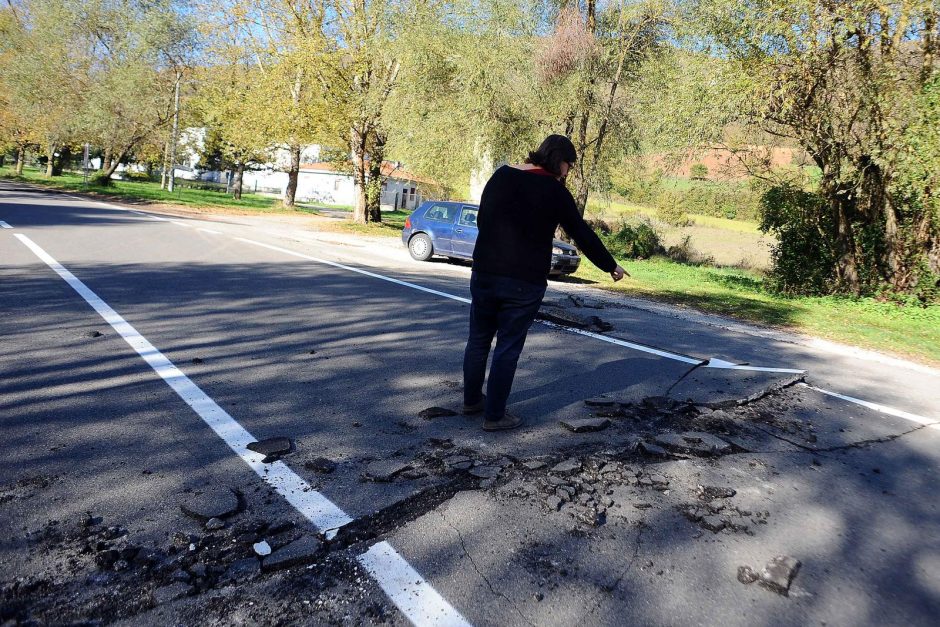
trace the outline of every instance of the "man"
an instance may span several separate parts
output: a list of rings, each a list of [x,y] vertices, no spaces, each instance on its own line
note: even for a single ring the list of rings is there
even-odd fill
[[[484,413],[483,430],[496,431],[515,428],[522,425],[523,419],[506,412],[506,405],[517,365],[527,334],[544,297],[551,260],[554,233],[560,224],[592,263],[618,281],[626,274],[579,214],[574,199],[563,183],[578,156],[569,138],[559,135],[549,135],[535,152],[531,152],[525,164],[499,167],[483,190],[477,221],[479,232],[473,255],[469,333],[464,359],[464,414]],[[496,340],[485,396],[482,391],[487,361],[494,335]]]

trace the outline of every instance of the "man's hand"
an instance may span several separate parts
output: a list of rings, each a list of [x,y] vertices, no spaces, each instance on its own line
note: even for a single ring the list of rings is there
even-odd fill
[[[618,265],[610,274],[614,282],[621,280],[625,276],[632,276],[628,272]]]

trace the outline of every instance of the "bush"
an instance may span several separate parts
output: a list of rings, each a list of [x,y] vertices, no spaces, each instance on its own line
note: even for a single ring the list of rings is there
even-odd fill
[[[694,180],[705,180],[708,175],[708,170],[707,166],[701,163],[696,163],[691,166],[690,171],[690,178]]]
[[[672,226],[679,227],[689,226],[692,222],[688,215],[683,209],[681,196],[674,192],[663,192],[658,199],[658,205],[656,213],[657,219]]]
[[[151,177],[145,172],[131,171],[126,171],[122,173],[122,178],[127,181],[138,182],[147,182],[151,181]]]
[[[691,236],[686,236],[679,244],[669,247],[666,252],[666,256],[678,263],[697,266],[708,265],[713,265],[715,260],[713,256],[709,255],[704,255],[693,246],[691,242]]]
[[[624,221],[620,223],[616,231],[604,236],[605,243],[609,251],[616,257],[621,258],[644,259],[665,252],[659,235],[649,223],[645,221],[631,224]]]
[[[762,200],[762,220],[760,225],[761,231],[774,233],[779,241],[771,250],[773,266],[769,274],[769,280],[772,287],[778,292],[822,295],[832,293],[838,255],[835,236],[836,226],[826,207],[825,200],[817,194],[788,186],[777,186],[767,191]]]
[[[109,186],[113,184],[113,180],[102,171],[99,171],[89,177],[89,181],[92,185],[105,187]]]

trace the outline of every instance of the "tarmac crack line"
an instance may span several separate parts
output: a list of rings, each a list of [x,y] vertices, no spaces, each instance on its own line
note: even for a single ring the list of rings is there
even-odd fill
[[[632,569],[638,558],[640,549],[642,545],[642,538],[646,527],[645,523],[641,523],[632,555],[630,561],[613,583],[605,587],[606,592],[612,593],[618,588],[621,582]],[[599,598],[590,611],[583,616],[578,624],[584,624],[586,620],[593,616],[596,611],[600,608],[601,602]]]
[[[907,431],[878,438],[863,440],[849,444],[823,448],[814,448],[799,443],[756,425],[752,424],[754,428],[774,438],[788,443],[810,453],[821,453],[836,452],[846,450],[865,448],[875,444],[887,443],[916,432],[935,426],[940,425],[940,421],[917,426]]]
[[[506,600],[525,622],[533,627],[535,627],[535,623],[528,619],[525,615],[510,598],[503,593],[497,591],[475,562],[466,545],[463,536],[458,528],[448,520],[444,512],[440,511],[439,514],[444,522],[456,533],[461,545],[463,551],[469,560],[473,568],[479,576],[486,584],[493,594]]]

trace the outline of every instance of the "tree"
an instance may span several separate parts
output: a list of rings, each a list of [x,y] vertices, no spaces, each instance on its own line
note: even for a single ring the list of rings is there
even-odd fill
[[[894,191],[905,147],[903,130],[917,117],[916,101],[937,74],[940,6],[936,0],[908,0],[832,2],[828,0],[766,0],[744,4],[730,0],[699,0],[687,3],[687,20],[695,19],[702,29],[694,33],[690,44],[700,50],[713,42],[712,58],[728,60],[736,76],[729,99],[740,107],[728,117],[803,148],[821,172],[819,186],[821,219],[834,225],[833,239],[836,251],[834,289],[859,294],[884,282],[896,289],[907,289],[911,280],[911,248],[922,251],[936,241],[935,227],[915,229]]]

